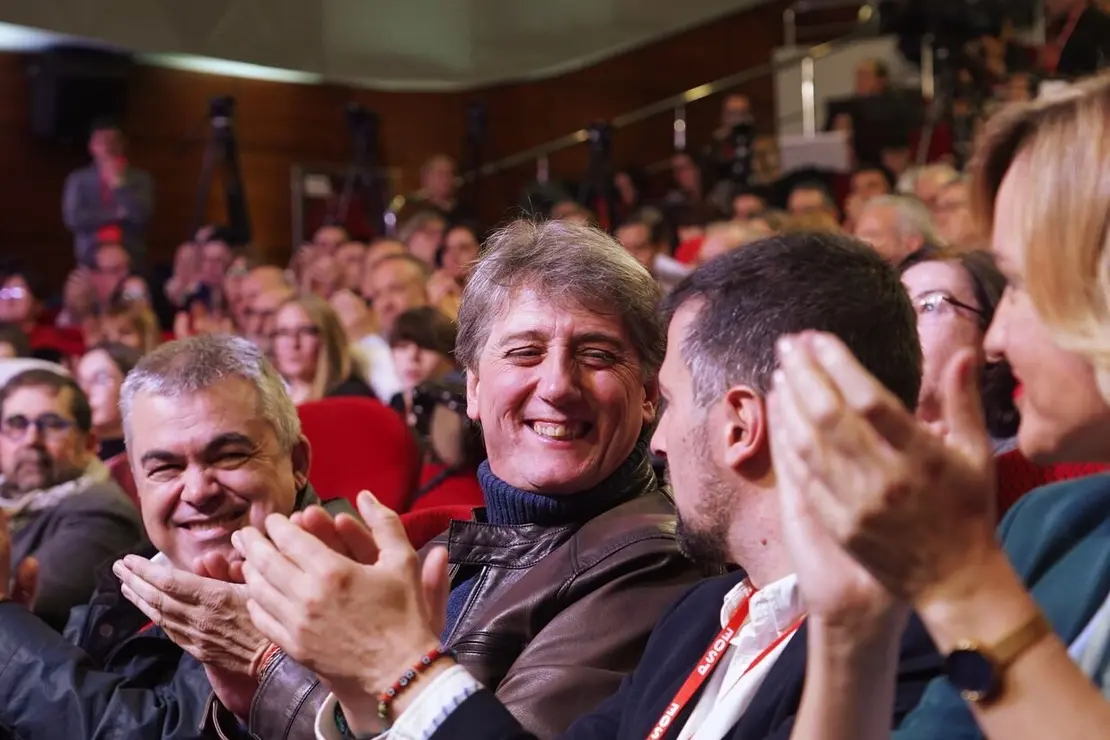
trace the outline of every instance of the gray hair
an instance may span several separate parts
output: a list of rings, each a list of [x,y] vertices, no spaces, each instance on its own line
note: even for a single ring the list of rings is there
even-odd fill
[[[170,398],[203,391],[227,378],[241,378],[251,383],[256,388],[259,413],[272,426],[282,451],[291,450],[301,437],[300,421],[293,403],[279,374],[256,345],[242,337],[214,334],[194,337],[165,344],[143,358],[126,377],[120,392],[120,406],[127,447],[132,439],[130,416],[135,396],[141,393]]]
[[[896,228],[902,238],[921,237],[925,244],[937,246],[942,243],[936,233],[931,214],[926,206],[916,197],[904,195],[885,195],[873,198],[866,203],[861,214],[873,209],[887,207],[893,209],[897,218]]]
[[[598,229],[559,220],[537,223],[519,219],[498,230],[487,239],[483,254],[468,278],[459,310],[455,358],[467,369],[476,370],[479,357],[489,338],[492,322],[500,316],[513,296],[527,286],[562,307],[578,305],[620,318],[647,376],[654,376],[662,362],[666,340],[665,329],[658,311],[661,291],[651,274],[611,237]]]

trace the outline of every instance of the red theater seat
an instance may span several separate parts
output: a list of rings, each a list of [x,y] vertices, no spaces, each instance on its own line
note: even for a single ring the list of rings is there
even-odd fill
[[[371,491],[378,500],[396,511],[402,511],[416,486],[420,465],[420,453],[415,439],[397,413],[372,398],[338,397],[302,404],[298,409],[303,431],[312,446],[312,461],[309,473],[310,481],[322,499],[342,497],[354,503],[358,492],[364,489]]]
[[[479,507],[484,505],[483,495],[477,479],[476,470],[472,469],[456,472],[437,481],[445,469],[442,465],[425,464],[421,472],[419,489],[429,488],[412,502],[410,510],[432,509],[447,506]]]
[[[1036,465],[1023,456],[1019,450],[1013,450],[996,457],[996,466],[998,478],[998,515],[1000,519],[1024,494],[1040,486],[1052,483],[1106,472],[1110,466],[1103,464],[1063,464],[1044,466]]]
[[[451,521],[455,519],[468,520],[472,518],[471,507],[463,505],[448,505],[417,510],[402,514],[400,518],[405,528],[406,534],[413,547],[417,549],[421,548],[435,537],[448,529]]]

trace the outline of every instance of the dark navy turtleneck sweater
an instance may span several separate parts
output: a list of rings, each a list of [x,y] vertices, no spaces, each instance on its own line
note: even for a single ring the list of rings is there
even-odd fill
[[[640,494],[644,487],[634,484],[633,475],[648,454],[646,442],[641,441],[621,466],[602,482],[589,490],[573,494],[545,495],[516,488],[495,475],[490,468],[488,461],[482,463],[477,472],[485,503],[485,521],[491,524],[512,526],[535,525],[551,527],[584,523],[604,512]],[[453,588],[448,598],[446,627],[442,637],[446,640],[460,616],[478,576],[475,572]]]

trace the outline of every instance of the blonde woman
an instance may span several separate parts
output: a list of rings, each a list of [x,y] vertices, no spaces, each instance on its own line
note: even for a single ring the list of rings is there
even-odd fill
[[[909,606],[919,615],[948,663],[948,678],[935,682],[895,734],[895,738],[1094,739],[1110,734],[1110,705],[1097,690],[1110,691],[1110,476],[1096,476],[1042,488],[1021,499],[994,534],[989,444],[978,407],[973,351],[957,352],[944,375],[946,438],[927,433],[836,343],[820,336],[799,337],[780,347],[781,370],[771,402],[775,474],[787,481],[784,525],[810,612],[810,648],[805,697],[793,738],[888,738],[893,660]],[[1009,284],[984,342],[988,354],[1009,362],[1024,388],[1018,396],[1020,448],[1035,462],[1110,461],[1110,76],[1074,88],[1061,98],[1008,108],[990,122],[973,164],[974,202]]]
[[[287,383],[293,401],[298,404],[331,396],[359,396],[374,397],[374,393],[354,368],[346,335],[337,314],[327,302],[313,294],[302,294],[287,300],[278,308],[274,318],[273,347],[275,366]]]

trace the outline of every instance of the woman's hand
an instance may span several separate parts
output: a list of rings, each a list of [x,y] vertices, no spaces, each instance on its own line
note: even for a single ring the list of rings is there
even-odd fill
[[[928,597],[934,590],[967,587],[966,574],[998,553],[995,538],[995,483],[991,448],[982,417],[975,358],[969,351],[956,354],[943,378],[943,417],[948,433],[943,440],[921,427],[900,401],[862,367],[840,340],[828,334],[808,333],[779,341],[780,372],[776,373],[777,419],[779,430],[802,464],[794,478],[801,480],[802,497],[822,526],[894,596],[911,602]]]

